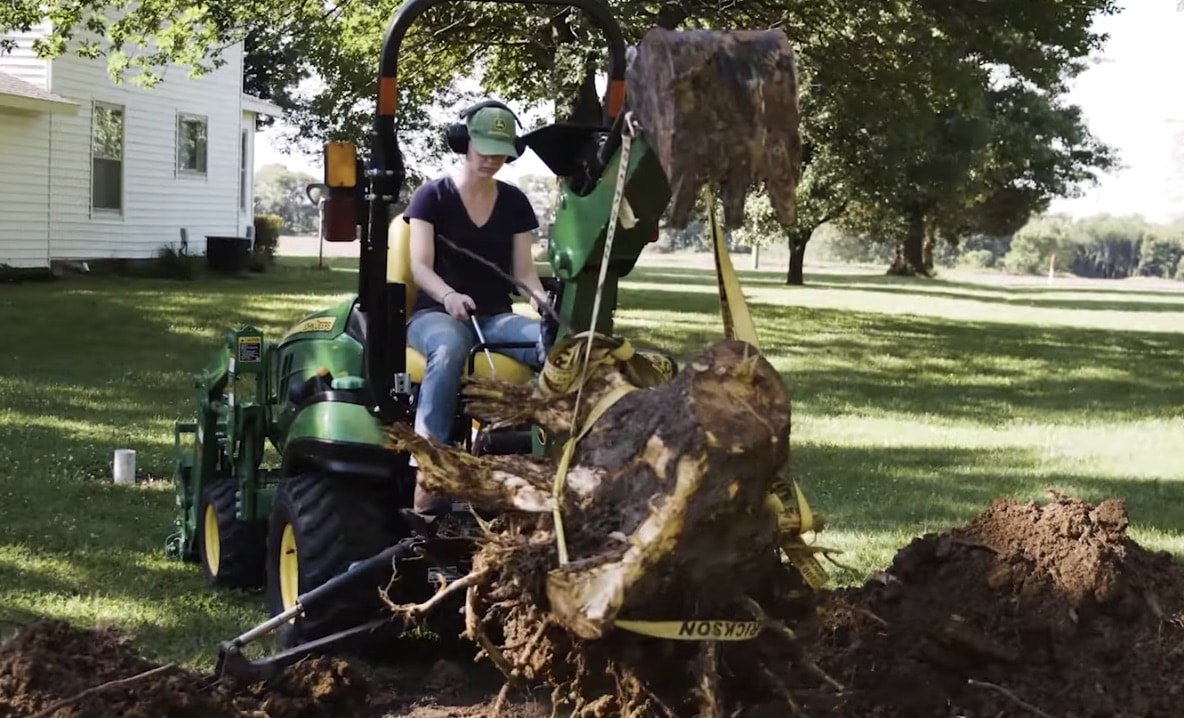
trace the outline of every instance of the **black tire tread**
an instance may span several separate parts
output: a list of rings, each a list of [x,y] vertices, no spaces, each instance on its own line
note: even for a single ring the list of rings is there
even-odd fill
[[[277,490],[267,548],[268,615],[275,616],[283,610],[279,589],[278,555],[283,523],[291,521],[295,529],[300,565],[299,593],[303,594],[345,571],[352,562],[365,559],[398,541],[404,534],[397,512],[397,492],[394,487],[378,487],[349,477],[318,474],[307,474],[285,479]],[[332,599],[310,609],[293,623],[280,627],[280,642],[286,648],[348,628],[372,618],[385,608],[378,594],[379,583],[363,580],[351,591],[344,591]]]
[[[267,524],[262,521],[248,522],[237,519],[235,515],[238,480],[231,478],[219,480],[207,486],[203,491],[198,516],[195,549],[207,582],[214,586],[243,589],[257,589],[263,587],[266,577],[264,564]],[[205,508],[211,505],[214,509],[219,528],[220,548],[218,575],[211,575],[205,556]]]

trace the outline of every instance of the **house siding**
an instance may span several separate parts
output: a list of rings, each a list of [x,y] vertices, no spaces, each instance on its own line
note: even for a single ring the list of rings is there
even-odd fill
[[[48,61],[38,58],[33,49],[33,41],[48,34],[51,27],[48,22],[32,27],[28,33],[14,32],[0,34],[3,38],[15,40],[17,47],[10,53],[0,54],[0,70],[43,89],[49,90],[50,65]]]
[[[52,210],[50,220],[51,253],[54,259],[151,258],[163,246],[178,246],[182,227],[188,231],[190,253],[204,252],[206,235],[241,235],[244,230],[238,208],[240,135],[243,123],[241,92],[242,64],[241,45],[226,51],[227,65],[202,78],[190,79],[185,68],[169,67],[162,83],[149,90],[127,83],[116,86],[108,77],[105,61],[65,55],[52,60],[50,91],[82,102],[76,116],[54,117],[50,153]],[[92,119],[96,103],[123,108],[122,211],[92,209]],[[207,121],[206,175],[192,177],[178,171],[178,113],[204,116]]]
[[[0,266],[6,265],[19,268],[33,268],[49,266],[49,208],[48,204],[49,166],[48,160],[50,125],[55,118],[49,114],[0,110],[0,155],[4,160],[5,171],[0,172],[0,200],[2,204],[3,220],[0,224]]]

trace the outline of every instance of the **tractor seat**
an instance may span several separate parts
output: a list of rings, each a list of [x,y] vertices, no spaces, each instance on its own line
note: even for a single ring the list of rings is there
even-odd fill
[[[516,384],[527,384],[532,382],[535,373],[532,368],[506,355],[490,350],[496,374],[491,373],[490,363],[482,351],[478,353],[475,360],[474,375],[484,378],[494,378]],[[421,384],[426,367],[426,357],[414,347],[407,345],[405,349],[406,370],[414,384]],[[367,318],[355,303],[348,316],[346,332],[360,343],[365,343],[368,327]],[[466,366],[464,376],[469,375]]]
[[[410,266],[410,227],[399,213],[388,227],[388,265],[387,278],[388,282],[404,284],[406,288],[405,314],[410,317],[413,311],[416,289]],[[533,381],[535,373],[531,367],[495,350],[490,350],[494,366],[492,373],[489,360],[483,352],[479,352],[474,363],[474,375],[484,378],[493,378],[515,384],[527,384]],[[425,356],[412,346],[406,345],[406,367],[413,383],[422,383],[426,362]],[[365,333],[365,319],[355,306],[351,313],[349,325],[357,322],[363,341]],[[469,374],[466,367],[465,375]]]

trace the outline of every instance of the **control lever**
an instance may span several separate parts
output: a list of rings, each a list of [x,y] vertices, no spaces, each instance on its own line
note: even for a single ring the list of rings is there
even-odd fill
[[[483,344],[485,343],[485,339],[475,316],[470,315],[470,320],[476,332],[479,341]],[[496,377],[496,368],[490,350],[485,346],[484,351],[490,366],[491,377]]]

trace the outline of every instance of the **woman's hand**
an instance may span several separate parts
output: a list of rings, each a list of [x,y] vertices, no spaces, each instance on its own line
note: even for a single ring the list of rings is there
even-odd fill
[[[470,312],[475,311],[476,307],[474,300],[468,295],[457,292],[454,290],[447,293],[442,300],[444,306],[449,315],[458,320],[464,322],[468,321],[470,317]]]

